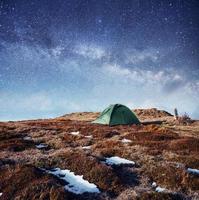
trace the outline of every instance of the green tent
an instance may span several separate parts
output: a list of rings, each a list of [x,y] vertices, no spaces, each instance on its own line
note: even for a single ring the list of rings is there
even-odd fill
[[[97,119],[92,122],[92,123],[105,124],[112,126],[115,125],[139,124],[140,122],[134,113],[127,107],[123,105],[119,104],[113,104],[115,105],[111,105],[103,111]]]

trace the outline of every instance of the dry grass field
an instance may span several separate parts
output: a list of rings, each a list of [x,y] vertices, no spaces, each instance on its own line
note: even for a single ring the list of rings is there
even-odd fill
[[[158,111],[157,109],[143,110],[135,110],[137,115],[143,122],[150,121],[150,123],[144,123],[140,125],[122,126],[115,126],[111,127],[102,125],[92,124],[89,122],[97,117],[100,113],[74,113],[53,119],[21,121],[17,122],[0,122],[0,199],[6,200],[17,199],[30,200],[28,199],[41,200],[60,200],[64,199],[77,200],[83,199],[110,200],[114,199],[121,200],[133,199],[142,200],[155,199],[153,200],[176,199],[199,199],[199,175],[188,170],[189,168],[194,169],[199,169],[199,121],[194,121],[185,125],[175,122],[170,114],[164,111]],[[76,194],[68,190],[64,189],[65,182],[53,175],[44,171],[52,168],[68,169],[76,175],[83,175],[84,179],[96,185],[99,189],[101,193],[90,193]],[[116,156],[136,162],[133,166],[128,164],[118,165],[109,165],[105,162],[108,157]],[[158,187],[164,190],[158,192]],[[163,123],[154,123],[158,120]],[[39,147],[42,143],[43,147]]]

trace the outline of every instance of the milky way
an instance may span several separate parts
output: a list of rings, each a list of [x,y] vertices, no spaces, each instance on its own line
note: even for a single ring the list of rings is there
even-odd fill
[[[145,1],[137,0],[58,0],[0,0],[0,120],[10,120],[51,117],[58,116],[67,112],[100,110],[112,103],[123,103],[133,108],[142,107],[157,107],[172,112],[176,106],[181,114],[186,112],[193,117],[199,117],[199,106],[198,102],[199,96],[199,23],[199,2],[195,0],[158,1],[152,0]]]

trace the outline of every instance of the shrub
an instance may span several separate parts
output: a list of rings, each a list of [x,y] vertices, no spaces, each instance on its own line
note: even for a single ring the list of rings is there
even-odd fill
[[[191,122],[192,124],[192,121],[188,114],[187,113],[183,113],[185,114],[179,117],[178,118],[177,120],[179,124],[186,125],[190,124]]]

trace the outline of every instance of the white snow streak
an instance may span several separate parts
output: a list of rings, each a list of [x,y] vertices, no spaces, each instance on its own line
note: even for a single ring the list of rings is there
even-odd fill
[[[156,187],[155,191],[158,192],[162,192],[166,190],[165,188],[162,188],[158,186],[159,187]]]
[[[199,170],[197,169],[188,168],[187,171],[190,173],[199,175]]]
[[[82,149],[89,150],[87,149],[91,149],[91,146],[83,146]]]
[[[100,192],[96,185],[92,183],[90,183],[86,180],[83,179],[83,176],[75,175],[74,172],[70,172],[72,171],[65,169],[67,170],[61,170],[60,168],[56,168],[52,170],[45,170],[49,173],[54,175],[60,179],[61,179],[67,182],[68,183],[64,188],[69,191],[76,194],[81,194],[86,192],[93,193],[100,193]]]
[[[29,141],[33,139],[29,136],[26,136],[22,139],[28,141]]]
[[[121,140],[123,144],[124,143],[131,143],[133,141],[125,138]]]
[[[35,146],[39,149],[40,149],[48,147],[48,145],[46,144],[40,144]]]
[[[92,139],[94,137],[91,135],[87,135],[89,136],[85,136],[85,138],[89,138]]]
[[[72,135],[79,135],[80,132],[78,131],[74,132],[69,133]]]
[[[135,163],[136,162],[132,161],[116,156],[113,157],[107,158],[106,159],[106,164],[111,165],[117,165],[126,164],[130,164],[134,165]]]
[[[157,187],[157,183],[155,182],[153,182],[152,185],[152,187]]]

